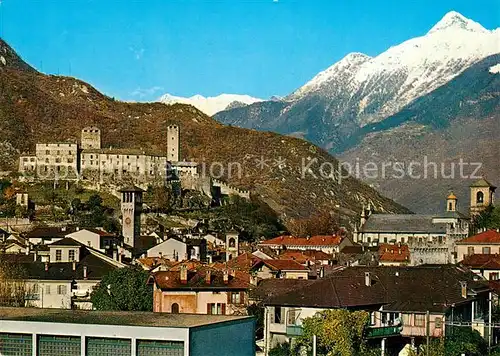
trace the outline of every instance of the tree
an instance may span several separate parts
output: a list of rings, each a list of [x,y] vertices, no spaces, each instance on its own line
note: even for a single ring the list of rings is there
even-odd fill
[[[153,301],[153,291],[151,285],[147,285],[147,281],[149,277],[149,273],[137,267],[126,267],[119,268],[105,275],[97,287],[91,294],[91,300],[93,307],[99,310],[141,311],[152,311]]]
[[[290,344],[285,342],[286,343],[279,344],[277,345],[273,348],[269,350],[269,356],[291,356],[295,354],[293,349],[292,351],[292,349]]]
[[[338,226],[331,214],[328,210],[323,210],[307,218],[297,219],[292,219],[288,224],[290,232],[295,236],[300,236],[302,237],[320,235],[331,235],[335,234],[338,230]]]
[[[494,206],[488,206],[487,208],[474,218],[473,223],[474,230],[477,231],[483,229],[496,229],[500,228],[500,207]]]
[[[26,302],[26,296],[28,289],[25,279],[25,271],[19,266],[0,260],[0,306],[17,307],[24,307]]]
[[[357,311],[351,312],[344,309],[337,309],[333,310],[328,310],[316,313],[314,316],[304,319],[302,323],[303,327],[303,334],[297,339],[297,346],[312,349],[313,334],[317,336],[317,349],[318,355],[332,355],[353,356],[369,354],[371,351],[363,339],[363,334],[369,321],[369,313],[362,311]]]

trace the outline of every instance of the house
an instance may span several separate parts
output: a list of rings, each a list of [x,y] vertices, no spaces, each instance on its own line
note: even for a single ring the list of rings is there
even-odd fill
[[[153,308],[154,312],[185,313],[231,315],[246,315],[246,307],[248,303],[248,291],[251,287],[249,274],[245,272],[225,269],[223,270],[215,269],[205,265],[195,269],[182,264],[178,270],[161,271],[152,273],[148,283],[153,284]]]
[[[32,245],[41,244],[49,244],[61,239],[63,239],[67,235],[77,231],[77,228],[64,226],[62,227],[36,227],[22,236]]]
[[[328,254],[322,251],[314,250],[307,250],[303,251],[297,250],[284,250],[276,259],[287,259],[294,260],[306,266],[314,265],[316,264],[323,265],[327,265],[331,263],[333,259],[333,255]]]
[[[195,259],[202,261],[206,261],[207,251],[206,240],[202,239],[191,239],[176,237],[170,237],[165,241],[157,245],[152,247],[145,252],[148,257],[162,257],[174,261]]]
[[[468,255],[479,254],[495,254],[500,253],[500,232],[497,230],[491,229],[461,240],[456,242],[456,246],[457,258],[461,260],[465,259]]]
[[[37,251],[27,254],[8,254],[0,255],[0,260],[16,266],[26,274],[25,282],[28,293],[26,302],[28,306],[43,308],[77,308],[90,309],[92,306],[90,302],[90,294],[93,288],[101,279],[104,275],[117,268],[125,267],[124,264],[70,238],[64,238],[47,246],[48,250],[44,263]]]
[[[101,229],[87,228],[82,229],[76,228],[76,231],[69,233],[64,236],[79,242],[81,244],[95,249],[103,253],[107,253],[114,250],[118,250],[118,246],[120,246],[121,242],[116,235],[105,231]]]
[[[469,269],[473,272],[481,276],[487,280],[494,281],[500,281],[500,254],[473,254],[471,255],[466,255],[464,259],[459,263],[463,266]]]
[[[284,259],[282,260],[277,259],[275,260],[259,260],[256,264],[252,266],[251,270],[258,280],[263,279],[275,278],[292,279],[308,279],[309,269],[298,262],[293,260]]]
[[[263,241],[258,244],[258,247],[267,247],[276,251],[287,249],[298,250],[313,250],[322,251],[328,254],[338,253],[344,246],[352,245],[353,243],[346,237],[326,235],[317,235],[319,236],[307,237],[281,236],[271,239]]]
[[[468,270],[452,265],[425,265],[419,266],[344,267],[325,277],[317,280],[298,280],[293,283],[288,280],[271,279],[261,281],[256,290],[252,292],[252,296],[260,296],[265,308],[265,336],[268,350],[277,344],[292,340],[300,334],[303,320],[319,311],[330,309],[364,310],[370,313],[370,326],[367,331],[367,337],[386,339],[382,345],[389,348],[409,344],[418,344],[424,342],[428,326],[430,337],[441,337],[445,335],[446,323],[463,323],[472,327],[488,338],[488,330],[485,321],[491,290],[487,283]],[[392,346],[389,338],[394,338]],[[400,351],[392,349],[394,354]]]
[[[126,356],[147,355],[202,356],[210,355],[225,356],[255,356],[255,318],[246,316],[212,315],[175,315],[162,313],[142,312],[37,309],[28,308],[0,308],[0,355],[115,355]]]
[[[384,266],[391,266],[408,265],[410,262],[410,253],[408,245],[404,244],[398,244],[394,245],[390,244],[380,244],[378,251],[378,257],[379,265]]]

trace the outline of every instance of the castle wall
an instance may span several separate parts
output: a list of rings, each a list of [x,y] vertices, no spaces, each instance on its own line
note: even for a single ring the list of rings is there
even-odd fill
[[[42,144],[38,143],[36,147],[37,169],[36,173],[39,179],[51,179],[74,180],[78,178],[79,167],[78,166],[78,145],[75,143],[56,143]]]

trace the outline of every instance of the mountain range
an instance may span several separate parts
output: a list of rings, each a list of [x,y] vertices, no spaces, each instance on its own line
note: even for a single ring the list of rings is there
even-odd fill
[[[165,94],[159,98],[158,101],[165,104],[172,104],[179,103],[192,105],[209,116],[212,116],[218,112],[234,108],[241,107],[258,102],[262,102],[262,99],[255,98],[248,95],[228,94],[223,94],[213,97],[205,97],[199,94],[189,97],[182,97]]]
[[[500,88],[496,73],[500,48],[500,29],[490,30],[452,10],[448,13],[423,36],[410,39],[374,57],[359,53],[351,53],[281,100],[265,101],[220,112],[213,116],[220,122],[237,126],[281,133],[306,139],[337,155],[348,162],[362,158],[380,166],[388,157],[397,156],[405,162],[415,158],[415,145],[426,142],[425,151],[432,155],[441,151],[441,160],[449,161],[458,156],[453,144],[461,143],[466,152],[474,152],[476,160],[492,156],[498,145],[486,145],[481,142],[493,142],[497,132],[483,132],[480,138],[463,128],[498,123]],[[417,211],[428,211],[440,205],[438,198],[449,189],[463,189],[467,182],[436,180],[432,184],[435,189],[427,191],[428,182],[416,180],[410,184],[386,177],[382,180],[359,177],[381,189],[384,194]],[[449,150],[443,152],[441,143],[433,137],[450,134],[453,129],[455,142],[448,142]],[[496,168],[485,162],[482,172],[495,181],[499,180]]]
[[[8,44],[0,39],[0,142],[0,170],[16,170],[17,160],[22,152],[33,152],[36,142],[47,142],[76,141],[83,127],[91,125],[99,126],[102,133],[103,147],[126,148],[139,148],[165,154],[166,150],[165,134],[168,124],[180,125],[182,159],[199,162],[208,171],[215,167],[211,175],[215,175],[237,187],[249,189],[253,198],[263,202],[283,217],[286,223],[288,218],[309,215],[324,209],[334,210],[346,219],[357,219],[363,205],[371,202],[379,211],[394,212],[409,212],[406,208],[381,195],[374,189],[352,177],[339,180],[327,175],[317,174],[318,166],[338,167],[338,161],[324,150],[306,141],[277,134],[222,125],[193,106],[183,104],[141,103],[121,102],[100,93],[90,85],[76,78],[41,74],[23,61]],[[303,160],[317,162],[311,169],[317,175],[303,174]],[[241,166],[241,174],[237,171],[235,163]],[[231,166],[236,173],[228,174]]]

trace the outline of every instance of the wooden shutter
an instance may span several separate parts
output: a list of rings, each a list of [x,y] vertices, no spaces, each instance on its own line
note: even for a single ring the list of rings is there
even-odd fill
[[[210,315],[211,313],[211,304],[213,303],[207,303],[207,314]]]
[[[231,304],[232,302],[232,292],[227,292],[227,304]]]
[[[227,304],[223,303],[221,305],[221,314],[224,315],[226,314],[226,305]]]
[[[243,304],[241,305],[245,304],[245,292],[241,291],[240,294],[240,304]]]

